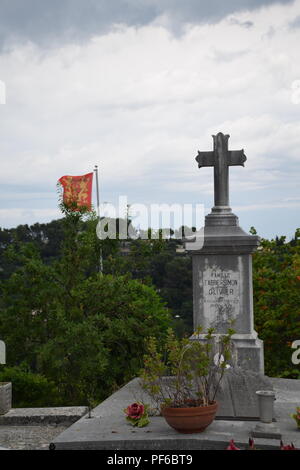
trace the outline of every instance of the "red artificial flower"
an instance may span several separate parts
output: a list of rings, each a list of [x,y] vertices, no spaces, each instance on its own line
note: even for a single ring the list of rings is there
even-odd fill
[[[241,450],[241,449],[235,446],[234,441],[235,440],[231,439],[229,444],[227,448],[225,449],[228,450]]]
[[[293,443],[292,443],[289,445],[284,445],[281,439],[280,445],[280,449],[283,450],[296,450],[296,449]]]
[[[145,409],[143,404],[136,403],[132,403],[134,404],[128,406],[126,410],[126,412],[127,416],[133,419],[139,419],[143,416]]]
[[[254,440],[251,438],[249,438],[249,450],[255,450],[254,444]]]

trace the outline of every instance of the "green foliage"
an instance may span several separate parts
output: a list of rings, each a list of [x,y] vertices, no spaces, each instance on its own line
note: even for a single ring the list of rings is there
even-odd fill
[[[148,425],[150,421],[149,418],[149,405],[141,403],[142,402],[137,402],[132,405],[128,407],[123,410],[126,415],[126,421],[131,425],[135,427],[140,427],[138,428],[144,427]],[[133,416],[130,412],[132,406],[138,407],[138,408],[143,411],[139,413],[138,416]]]
[[[163,336],[170,322],[169,313],[153,287],[123,275],[103,275],[99,273],[99,252],[100,242],[96,235],[96,219],[93,213],[88,215],[83,211],[71,212],[66,209],[64,224],[64,238],[60,258],[48,264],[43,261],[38,247],[31,242],[12,244],[6,249],[5,256],[16,263],[16,269],[10,277],[1,282],[0,319],[0,332],[6,343],[8,364],[12,366],[23,364],[33,373],[42,374],[55,384],[65,405],[75,405],[98,402],[135,375],[141,366],[141,359],[144,349],[144,338],[150,335],[158,337]]]
[[[300,407],[297,407],[296,409],[296,413],[292,414],[291,415],[291,416],[296,422],[298,429],[300,429]]]
[[[14,408],[19,407],[26,407],[30,404],[31,407],[55,406],[60,406],[62,402],[60,393],[55,383],[44,376],[40,374],[30,372],[25,366],[17,366],[15,367],[6,367],[0,371],[0,382],[13,382],[12,393],[12,405]]]
[[[294,340],[300,339],[300,241],[296,234],[295,239],[287,243],[284,236],[270,241],[261,239],[261,249],[253,255],[254,316],[256,329],[260,338],[264,340],[265,360],[265,367],[267,375],[295,378],[299,378],[300,373],[291,362],[292,351],[290,346]]]
[[[81,285],[72,291],[72,305],[69,304],[68,318],[62,311],[57,319],[56,334],[38,351],[39,367],[47,372],[62,388],[69,401],[83,400],[85,396],[90,395],[102,399],[117,386],[134,377],[141,365],[141,353],[143,349],[143,340],[150,332],[159,337],[168,326],[169,316],[160,299],[152,288],[130,278],[99,274],[82,281]]]
[[[41,257],[46,264],[49,264],[59,257],[60,251],[60,246],[64,236],[63,231],[63,219],[59,219],[46,224],[41,224],[37,223],[31,226],[25,225],[21,225],[16,228],[8,229],[0,229],[0,279],[8,279],[20,264],[18,259],[9,259],[6,255],[6,250],[10,247],[14,246],[15,248],[24,244],[30,244],[34,245],[41,255]]]
[[[0,279],[7,279],[23,265],[18,256],[9,257],[8,252],[12,249],[17,252],[25,246],[30,245],[35,249],[44,264],[53,266],[58,262],[60,266],[63,255],[65,262],[64,270],[66,275],[68,268],[68,260],[73,267],[70,271],[70,278],[82,268],[83,276],[99,271],[100,246],[102,250],[104,273],[116,275],[126,275],[130,274],[133,279],[140,279],[144,283],[155,286],[159,294],[166,303],[174,319],[174,327],[179,335],[192,334],[192,278],[191,257],[176,253],[177,246],[182,242],[174,239],[136,240],[127,241],[106,239],[101,241],[95,236],[97,221],[95,213],[88,213],[84,211],[71,211],[62,203],[61,208],[66,217],[46,224],[39,224],[20,226],[14,229],[0,229]],[[128,250],[128,256],[123,256],[124,244]],[[117,218],[117,228],[120,222]],[[67,240],[72,240],[71,246]],[[82,260],[86,260],[85,267]]]
[[[125,256],[120,256],[119,252],[116,252],[105,260],[104,265],[105,271],[114,274],[120,274],[131,273],[132,277],[136,279],[140,279],[149,284],[153,284],[167,305],[176,321],[174,323],[174,327],[180,335],[185,334],[192,334],[193,325],[192,322],[193,315],[192,284],[192,268],[191,257],[183,255],[178,255],[176,251],[179,241],[172,239],[167,239],[163,240],[158,238],[153,240],[132,240],[129,245],[129,253]]]
[[[148,425],[150,421],[149,420],[148,415],[145,415],[138,419],[130,418],[132,417],[127,417],[126,420],[133,426],[140,427],[138,428],[144,427]]]

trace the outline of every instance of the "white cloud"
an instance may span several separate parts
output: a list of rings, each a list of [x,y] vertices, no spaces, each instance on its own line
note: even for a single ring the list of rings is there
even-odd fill
[[[295,202],[297,201],[291,202],[278,202],[274,201],[273,203],[263,204],[256,204],[241,206],[236,206],[234,207],[234,211],[242,212],[243,211],[256,211],[270,209],[276,209],[281,208],[279,209],[296,208],[300,208],[300,202]]]
[[[30,208],[24,209],[15,208],[7,209],[0,209],[0,228],[10,228],[16,226],[16,219],[18,223],[24,225],[37,222],[44,223],[60,218],[61,216],[58,209],[57,210],[53,209],[40,209]]]
[[[18,192],[53,191],[54,199],[45,199],[41,210],[41,198],[37,196],[37,206],[43,213],[36,212],[31,198],[29,222],[33,222],[33,217],[43,217],[56,211],[55,188],[57,179],[65,174],[83,174],[92,170],[95,163],[100,163],[102,196],[105,200],[128,191],[131,198],[151,197],[162,202],[180,196],[182,202],[193,197],[196,202],[212,201],[212,169],[198,169],[194,159],[198,150],[210,150],[212,146],[211,134],[222,131],[231,135],[229,142],[230,148],[244,148],[248,158],[245,168],[231,169],[231,194],[235,201],[243,197],[242,190],[252,191],[250,198],[263,199],[269,191],[281,190],[285,197],[295,198],[299,192],[296,182],[300,169],[300,129],[299,118],[300,106],[292,103],[292,82],[300,78],[300,63],[298,59],[298,45],[300,41],[300,28],[290,28],[290,22],[300,14],[300,0],[292,4],[271,6],[230,15],[217,23],[187,26],[184,35],[175,38],[157,19],[154,24],[142,27],[117,26],[111,31],[80,45],[69,44],[46,51],[28,42],[0,55],[0,79],[6,83],[6,105],[1,107],[0,149],[1,166],[0,185],[20,186]],[[8,218],[16,224],[25,222],[27,216],[17,207],[8,217],[7,196],[1,200],[0,225],[5,225]]]

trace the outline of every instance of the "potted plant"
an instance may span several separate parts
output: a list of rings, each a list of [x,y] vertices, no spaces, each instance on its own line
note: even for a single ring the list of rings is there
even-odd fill
[[[141,373],[141,385],[160,407],[161,413],[171,427],[182,433],[191,433],[202,432],[213,421],[219,405],[216,400],[216,395],[230,359],[232,346],[231,337],[235,330],[229,329],[226,335],[216,335],[213,328],[209,329],[206,334],[202,334],[202,329],[198,327],[191,340],[187,338],[177,339],[172,329],[168,330],[166,342],[163,351],[159,349],[157,340],[152,337],[147,340],[147,351],[144,357],[144,367]],[[201,341],[197,339],[201,333]]]
[[[292,418],[296,421],[297,427],[300,431],[300,407],[297,407],[296,409],[296,413],[291,415]]]

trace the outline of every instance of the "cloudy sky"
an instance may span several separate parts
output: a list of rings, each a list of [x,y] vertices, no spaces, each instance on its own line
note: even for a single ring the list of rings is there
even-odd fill
[[[246,232],[253,224],[261,236],[292,235],[300,223],[300,66],[299,54],[300,34],[300,0],[210,0],[28,0],[0,0],[0,111],[0,227],[10,227],[26,223],[45,222],[60,217],[57,205],[56,181],[63,175],[79,175],[92,171],[95,164],[100,166],[101,200],[116,203],[120,195],[126,195],[129,203],[203,203],[208,211],[213,204],[213,168],[198,169],[195,159],[198,150],[211,150],[212,136],[220,131],[230,134],[229,145],[231,149],[244,149],[247,156],[245,167],[230,168],[230,203]],[[6,89],[5,105],[3,83]]]

